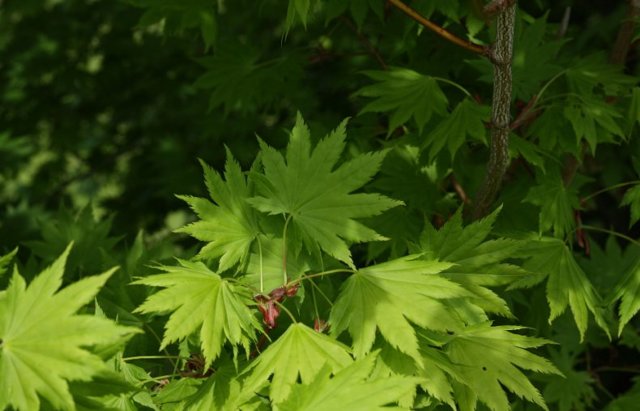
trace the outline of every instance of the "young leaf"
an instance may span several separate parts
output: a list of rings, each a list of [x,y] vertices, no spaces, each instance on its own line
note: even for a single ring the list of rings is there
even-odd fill
[[[188,196],[177,196],[188,203],[201,220],[184,227],[176,231],[187,233],[199,240],[209,243],[199,251],[198,258],[210,260],[216,258],[220,258],[218,270],[223,271],[232,267],[239,262],[243,264],[248,256],[252,244],[258,234],[258,226],[254,210],[245,202],[252,192],[241,170],[240,166],[228,151],[225,169],[225,180],[215,171],[203,162],[201,162],[205,175],[205,181],[210,196],[216,204],[211,203],[208,199]]]
[[[348,348],[339,342],[300,323],[296,323],[290,326],[284,334],[264,351],[259,356],[243,373],[250,373],[243,384],[243,391],[247,393],[253,393],[268,382],[270,376],[273,375],[269,390],[271,400],[276,403],[283,401],[289,395],[292,385],[300,378],[303,384],[310,383],[325,364],[331,372],[336,372],[350,364],[352,359],[348,352]]]
[[[356,93],[360,96],[376,98],[362,109],[361,113],[374,112],[392,112],[389,121],[389,134],[412,117],[421,133],[424,126],[431,118],[433,114],[445,115],[448,101],[444,94],[433,77],[423,75],[410,69],[400,68],[393,68],[387,71],[367,71],[363,73],[378,83],[363,87]]]
[[[378,170],[386,152],[380,152],[361,155],[333,170],[344,148],[346,121],[317,144],[312,152],[309,131],[302,118],[300,114],[292,131],[285,158],[274,149],[261,142],[264,175],[255,173],[251,177],[256,180],[257,188],[260,195],[247,200],[259,210],[271,214],[284,214],[291,219],[294,228],[310,251],[314,252],[318,247],[335,258],[353,267],[350,251],[345,240],[353,242],[377,241],[386,239],[354,219],[373,216],[402,203],[377,194],[349,194],[364,185]]]
[[[524,328],[515,326],[499,326],[493,327],[487,323],[472,326],[459,333],[446,345],[446,352],[465,382],[473,391],[481,402],[485,403],[493,411],[509,411],[511,408],[503,387],[521,397],[538,405],[544,409],[548,409],[541,395],[520,369],[531,370],[536,372],[561,375],[560,371],[549,361],[527,351],[527,349],[539,347],[550,342],[546,340],[519,335],[511,332]]]
[[[522,250],[523,254],[532,257],[522,266],[528,271],[541,274],[539,280],[548,277],[546,293],[551,312],[549,319],[550,323],[565,311],[569,305],[579,331],[581,340],[583,340],[588,324],[588,312],[590,311],[594,316],[596,323],[609,335],[608,327],[605,321],[601,307],[601,300],[581,268],[576,262],[572,253],[562,240],[545,237],[537,241],[529,243],[527,247]],[[514,283],[512,287],[517,287],[519,283]]]
[[[232,345],[242,345],[248,352],[250,343],[255,339],[255,332],[262,329],[248,306],[251,302],[250,296],[244,288],[237,286],[208,269],[203,263],[178,260],[180,266],[163,266],[157,267],[166,273],[154,275],[138,280],[132,283],[165,288],[150,296],[135,312],[148,313],[171,313],[165,327],[165,332],[160,349],[173,342],[187,337],[198,329],[202,349],[205,359],[205,369],[209,367],[212,361],[218,357],[225,342],[229,341]]]
[[[400,398],[415,391],[417,379],[410,377],[398,375],[384,378],[371,376],[378,356],[377,352],[368,355],[336,373],[331,379],[331,367],[324,367],[313,380],[305,384],[296,384],[287,399],[276,407],[280,411],[329,411],[334,410],[367,411],[404,410],[409,408],[388,407],[384,406],[395,402]]]
[[[421,363],[416,333],[410,322],[425,328],[442,331],[455,330],[462,326],[462,322],[447,304],[446,300],[472,296],[463,287],[436,274],[452,266],[447,263],[419,260],[417,256],[409,256],[357,270],[344,284],[330,314],[330,322],[333,336],[338,336],[343,330],[348,330],[352,338],[355,356],[362,357],[372,349],[377,329],[390,345]]]
[[[89,381],[108,366],[87,348],[118,339],[137,330],[133,328],[121,326],[108,319],[96,316],[75,314],[80,308],[91,301],[115,270],[110,270],[100,275],[85,278],[60,290],[65,264],[71,249],[70,245],[53,264],[41,272],[28,286],[16,270],[0,304],[0,409],[10,407],[18,411],[29,411],[40,409],[39,395],[43,397],[56,409],[75,409],[74,401],[69,388],[69,381]]]

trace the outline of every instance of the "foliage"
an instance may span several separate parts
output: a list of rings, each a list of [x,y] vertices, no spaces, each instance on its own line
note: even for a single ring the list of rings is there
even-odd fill
[[[489,58],[496,35],[496,18],[482,8],[490,2],[414,0],[402,13],[399,0],[264,0],[256,1],[154,0],[5,0],[0,15],[0,120],[0,410],[410,410],[618,410],[634,408],[639,396],[640,332],[640,93],[637,38],[616,33],[639,23],[624,18],[633,5],[596,2],[565,7],[567,2],[518,2],[514,44],[507,167],[499,193],[486,216],[474,217],[487,164],[495,158],[496,105],[494,67],[501,62]],[[434,35],[425,18],[450,40]]]

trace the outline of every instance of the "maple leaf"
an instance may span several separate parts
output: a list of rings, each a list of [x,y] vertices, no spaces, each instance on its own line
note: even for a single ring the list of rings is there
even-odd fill
[[[530,189],[524,201],[541,207],[539,218],[539,227],[541,233],[551,229],[556,237],[562,238],[573,229],[575,224],[573,210],[580,208],[580,204],[575,186],[566,187],[558,170],[548,170],[545,174],[538,174],[537,179],[538,185]]]
[[[199,240],[209,242],[200,251],[197,257],[203,259],[210,259],[219,258],[219,270],[224,271],[239,262],[244,262],[248,256],[252,244],[259,232],[255,212],[245,201],[252,193],[252,189],[246,180],[239,165],[228,150],[225,168],[225,180],[215,171],[205,163],[201,162],[204,171],[206,184],[210,197],[214,200],[216,205],[206,199],[188,196],[177,196],[188,203],[201,220],[184,227],[176,231],[187,233]]]
[[[450,358],[464,382],[473,392],[472,397],[476,397],[493,411],[507,411],[511,409],[504,387],[519,396],[538,405],[544,409],[548,409],[541,395],[520,369],[530,370],[541,373],[562,375],[560,371],[548,360],[531,353],[526,349],[539,347],[551,342],[544,339],[523,336],[510,332],[524,328],[516,326],[498,326],[492,327],[488,322],[467,327],[464,331],[457,333],[446,346],[446,352]],[[471,403],[477,402],[473,399]]]
[[[546,293],[550,309],[550,323],[565,311],[568,305],[570,307],[582,341],[588,325],[588,311],[592,313],[598,326],[609,335],[609,330],[604,318],[601,306],[602,302],[582,269],[575,260],[572,253],[562,240],[548,237],[543,237],[538,240],[530,240],[520,252],[523,256],[531,257],[522,267],[526,270],[537,274],[536,277],[511,284],[512,288],[532,286],[548,277]]]
[[[429,158],[433,159],[446,145],[453,159],[460,146],[464,143],[468,136],[472,137],[481,142],[486,142],[486,130],[484,123],[489,120],[490,112],[490,107],[478,104],[469,98],[465,98],[456,107],[449,116],[446,116],[432,131],[427,134],[425,141],[425,145],[430,148],[429,153]]]
[[[633,226],[640,218],[640,183],[631,188],[626,191],[622,200],[621,205],[630,205],[630,218],[629,227]]]
[[[264,174],[252,173],[259,196],[248,199],[249,203],[262,212],[273,214],[284,214],[291,222],[297,238],[301,238],[311,252],[315,252],[318,247],[335,258],[353,267],[351,256],[346,240],[353,242],[378,241],[387,239],[353,219],[373,216],[403,203],[378,194],[350,193],[364,185],[378,170],[386,152],[362,154],[333,170],[345,146],[346,120],[335,130],[319,142],[311,153],[310,132],[299,113],[286,152],[286,159],[274,149],[261,142],[261,151]]]
[[[614,142],[615,138],[612,136],[624,137],[624,133],[619,123],[623,115],[617,111],[615,107],[604,101],[599,97],[582,96],[579,98],[569,99],[564,108],[564,116],[568,119],[572,126],[577,142],[580,142],[584,138],[589,144],[592,153],[594,154],[598,143],[609,142]]]
[[[462,216],[460,208],[438,231],[428,223],[420,238],[420,246],[419,250],[425,253],[425,257],[455,264],[450,268],[442,272],[441,275],[459,283],[476,296],[471,300],[486,311],[500,314],[506,316],[512,316],[505,301],[485,286],[495,286],[504,285],[531,275],[524,270],[517,266],[502,261],[513,256],[523,243],[514,239],[502,238],[491,240],[486,240],[501,209],[501,206],[488,216],[465,227],[462,226]]]
[[[557,403],[557,410],[562,411],[585,410],[592,406],[597,397],[593,387],[595,381],[588,371],[577,371],[572,368],[577,359],[575,354],[571,354],[568,350],[562,349],[560,350],[550,350],[550,355],[554,363],[562,372],[563,376],[555,375],[549,376],[545,378],[548,382],[544,389],[543,393],[547,402],[552,403]]]
[[[0,256],[0,277],[3,276],[6,271],[7,266],[8,266],[11,261],[15,256],[17,254],[18,248],[15,248],[15,249],[8,253],[2,256]]]
[[[356,95],[375,98],[362,109],[360,113],[375,112],[391,112],[389,123],[389,135],[393,132],[396,128],[413,118],[420,132],[434,114],[445,116],[448,100],[438,85],[436,79],[430,76],[424,75],[409,69],[401,68],[392,68],[386,71],[364,71],[365,75],[378,83],[363,87]]]
[[[271,400],[277,403],[286,399],[290,392],[292,385],[300,378],[303,384],[311,382],[325,364],[331,372],[336,372],[350,364],[352,360],[347,347],[341,343],[323,334],[317,332],[301,323],[294,323],[278,339],[258,356],[243,373],[248,375],[244,382],[243,391],[250,396],[269,381],[269,376],[273,375],[269,390]]]
[[[425,328],[442,331],[454,330],[462,326],[462,321],[451,307],[447,305],[446,300],[473,296],[458,284],[436,274],[452,266],[448,263],[420,260],[418,255],[413,255],[364,268],[355,272],[344,284],[330,314],[331,335],[337,336],[346,329],[352,337],[355,357],[361,357],[371,350],[374,343],[377,329],[391,346],[421,362],[416,333],[411,323]]]
[[[386,405],[397,402],[397,399],[414,392],[418,379],[406,376],[376,377],[372,375],[378,356],[378,352],[374,352],[340,370],[331,378],[332,371],[330,367],[326,366],[319,372],[313,380],[305,384],[295,384],[287,400],[277,405],[276,409],[280,411],[326,411],[342,409],[353,411],[365,411],[406,410],[410,408],[398,407],[387,407]]]
[[[133,328],[121,326],[110,320],[96,316],[76,314],[77,310],[92,300],[115,270],[111,270],[99,275],[84,278],[60,290],[66,261],[71,249],[71,244],[51,266],[45,269],[27,286],[22,276],[15,270],[8,287],[0,300],[0,410],[9,406],[18,411],[29,411],[41,408],[38,394],[47,400],[56,409],[75,410],[75,405],[69,386],[71,381],[88,381],[108,368],[102,359],[91,351],[91,347],[117,340],[138,330]]]
[[[631,265],[630,269],[623,271],[627,274],[616,288],[613,299],[621,299],[619,310],[620,319],[619,320],[618,336],[620,336],[624,327],[640,309],[640,258],[635,258],[636,261]]]
[[[242,345],[248,352],[250,343],[255,339],[255,332],[262,328],[247,305],[252,304],[250,293],[244,288],[237,286],[209,269],[201,262],[193,262],[178,260],[180,266],[158,266],[164,273],[143,278],[131,283],[165,288],[147,298],[145,302],[134,311],[142,313],[171,313],[165,327],[165,331],[160,350],[175,341],[185,338],[195,331],[199,331],[202,352],[205,357],[205,370],[209,367],[214,359],[220,354],[223,345],[227,340],[233,345]]]

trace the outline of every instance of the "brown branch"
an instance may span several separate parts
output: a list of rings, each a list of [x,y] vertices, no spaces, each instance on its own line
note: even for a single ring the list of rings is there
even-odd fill
[[[621,26],[618,33],[610,58],[611,63],[615,65],[624,65],[631,45],[637,20],[640,16],[640,0],[629,0],[629,10],[627,14],[627,17]]]
[[[372,57],[377,61],[383,70],[387,70],[388,66],[382,57],[377,49],[373,45],[366,36],[363,35],[347,17],[341,16],[341,21],[357,36],[359,40],[367,50]]]
[[[476,44],[461,38],[432,22],[415,10],[400,0],[388,0],[389,3],[426,28],[432,31],[441,37],[457,45],[474,53],[490,57],[490,49],[487,47],[482,45]]]
[[[506,6],[497,17],[497,30],[496,39],[492,47],[491,54],[494,68],[493,81],[492,114],[490,155],[485,178],[478,193],[473,212],[473,218],[478,219],[488,214],[490,207],[502,185],[502,181],[509,163],[508,141],[510,130],[511,116],[510,112],[512,89],[512,63],[516,2],[502,1]]]

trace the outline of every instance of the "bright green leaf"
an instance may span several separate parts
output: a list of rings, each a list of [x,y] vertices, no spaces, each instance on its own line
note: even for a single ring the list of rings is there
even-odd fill
[[[269,390],[271,400],[277,403],[287,398],[293,385],[300,379],[303,384],[310,383],[326,363],[329,370],[334,373],[349,365],[352,361],[347,347],[335,340],[300,323],[296,323],[288,327],[285,333],[281,336],[255,359],[243,373],[248,374],[242,389],[250,395],[269,382],[269,377],[273,375]]]
[[[362,357],[371,350],[378,330],[391,346],[421,362],[415,330],[411,323],[429,329],[444,331],[455,330],[462,326],[462,321],[452,308],[458,301],[448,304],[446,300],[472,296],[463,287],[437,274],[451,266],[452,264],[421,260],[414,255],[359,269],[345,282],[331,312],[330,321],[333,336],[337,336],[346,329],[352,337],[355,356]]]
[[[386,152],[362,154],[334,169],[345,146],[346,121],[322,140],[311,151],[310,132],[299,114],[291,135],[285,158],[273,148],[261,143],[264,175],[255,173],[251,176],[256,182],[259,195],[247,201],[260,211],[271,214],[283,214],[290,218],[297,237],[302,239],[311,253],[315,252],[318,247],[333,257],[354,267],[346,241],[355,242],[378,241],[386,239],[354,219],[376,215],[402,203],[378,194],[350,193],[365,184],[377,172]]]
[[[27,286],[23,278],[15,271],[0,305],[0,410],[10,406],[19,411],[29,411],[40,409],[39,394],[57,409],[74,410],[75,406],[69,387],[70,381],[89,381],[108,366],[88,349],[93,346],[118,339],[138,330],[118,325],[110,320],[96,316],[76,314],[79,309],[91,301],[115,270],[110,270],[100,275],[84,278],[60,290],[65,264],[71,249],[70,245],[53,264],[44,270]]]
[[[230,153],[227,153],[227,159],[225,171],[225,180],[209,166],[202,162],[205,175],[205,179],[209,194],[216,204],[211,203],[208,199],[188,196],[178,196],[187,202],[201,220],[188,225],[176,231],[188,233],[199,240],[209,243],[199,251],[198,258],[209,260],[219,257],[219,270],[223,271],[246,261],[251,247],[259,232],[255,212],[245,201],[253,193],[239,166]]]
[[[206,360],[205,369],[218,357],[223,346],[227,341],[233,345],[242,345],[248,353],[250,343],[255,340],[255,332],[262,329],[248,306],[252,302],[248,291],[221,277],[207,268],[203,263],[179,260],[180,266],[163,266],[157,267],[166,273],[140,279],[132,283],[165,288],[149,297],[135,312],[148,313],[171,313],[165,327],[165,332],[160,349],[175,341],[186,338],[193,332],[198,331],[202,350]]]

